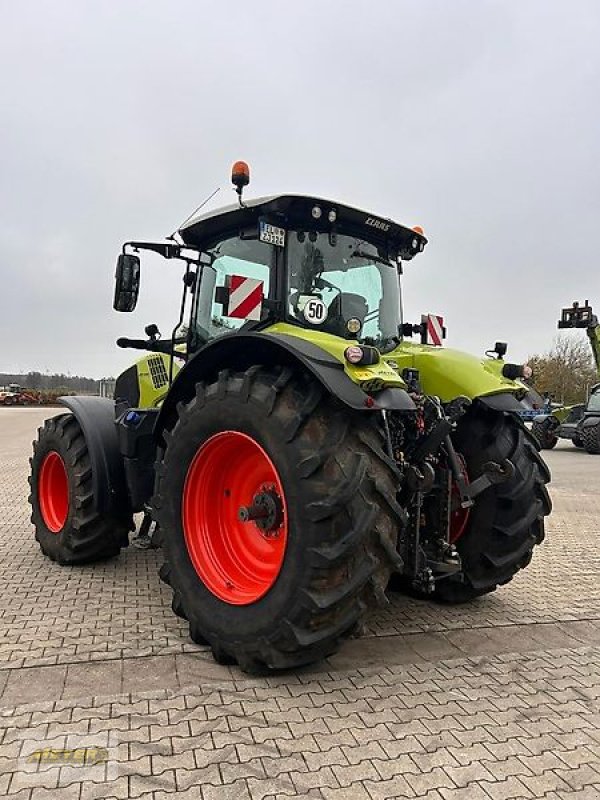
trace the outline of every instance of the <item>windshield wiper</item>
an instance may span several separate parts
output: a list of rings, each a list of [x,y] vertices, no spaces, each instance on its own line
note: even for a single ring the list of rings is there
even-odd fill
[[[390,259],[385,259],[377,255],[375,255],[358,250],[356,250],[350,254],[350,257],[355,258],[363,258],[375,263],[380,263],[390,267],[395,267],[394,263]]]

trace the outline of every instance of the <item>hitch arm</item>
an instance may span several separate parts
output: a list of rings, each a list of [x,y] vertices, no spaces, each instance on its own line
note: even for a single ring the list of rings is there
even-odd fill
[[[492,485],[503,483],[509,480],[513,477],[515,470],[513,463],[509,459],[505,459],[501,462],[487,462],[483,467],[483,474],[473,481],[467,488],[471,501],[480,494]]]
[[[515,469],[511,461],[505,458],[501,463],[491,461],[484,464],[482,474],[469,484],[465,479],[454,447],[449,435],[444,442],[452,474],[459,491],[461,508],[473,507],[475,498],[492,485],[502,483],[513,477]]]

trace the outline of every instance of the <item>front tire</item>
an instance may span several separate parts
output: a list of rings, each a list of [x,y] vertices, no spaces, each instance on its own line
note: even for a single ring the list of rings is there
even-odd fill
[[[327,396],[312,379],[286,368],[272,371],[253,366],[244,373],[220,373],[218,381],[208,385],[198,384],[195,398],[179,405],[177,422],[165,436],[164,458],[157,468],[154,514],[160,526],[165,561],[160,576],[173,587],[173,611],[189,621],[191,639],[208,644],[219,663],[237,663],[248,672],[294,667],[319,660],[335,652],[341,643],[358,629],[369,605],[382,597],[393,565],[396,540],[406,516],[395,500],[397,471],[383,453],[381,436],[365,415],[354,415]],[[270,528],[260,528],[257,520],[240,521],[239,509],[260,506],[260,502],[276,509]]]
[[[583,428],[582,431],[582,444],[587,453],[592,454],[600,454],[600,421],[596,425]]]
[[[540,449],[553,449],[558,442],[558,436],[554,433],[555,427],[551,419],[549,419],[542,422],[538,422],[534,421],[532,425],[532,433],[539,445]]]
[[[82,564],[105,559],[117,555],[122,547],[128,543],[129,524],[125,520],[109,518],[99,513],[93,492],[90,460],[87,446],[81,426],[73,414],[68,413],[49,418],[38,431],[38,439],[33,444],[33,456],[30,460],[31,470],[29,481],[31,492],[29,499],[32,508],[31,521],[35,528],[35,536],[43,553],[53,560],[64,565]]]
[[[488,488],[476,498],[463,532],[455,543],[463,565],[463,583],[452,579],[438,581],[434,597],[445,603],[461,603],[490,592],[511,580],[518,571],[529,564],[535,546],[544,539],[544,517],[550,513],[551,503],[546,486],[550,479],[549,471],[539,454],[535,441],[521,423],[512,415],[490,411],[481,406],[472,410],[463,418],[453,438],[456,449],[464,459],[470,481],[479,476],[485,463],[491,461],[500,462],[509,458],[515,468],[514,474],[508,481]]]

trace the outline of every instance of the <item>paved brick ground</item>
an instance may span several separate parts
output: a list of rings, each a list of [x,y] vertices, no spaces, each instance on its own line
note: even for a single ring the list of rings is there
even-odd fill
[[[555,505],[546,540],[527,571],[500,592],[459,609],[446,609],[398,596],[370,621],[366,638],[351,642],[327,664],[275,678],[249,680],[237,671],[215,665],[204,650],[188,642],[185,626],[171,614],[169,593],[157,580],[158,553],[129,550],[118,560],[93,568],[60,568],[42,557],[33,538],[26,504],[29,444],[44,414],[38,410],[0,410],[0,574],[0,795],[21,798],[230,798],[289,797],[352,798],[420,797],[429,800],[514,798],[600,798],[600,557],[598,553],[600,460],[563,445],[547,455],[555,478],[551,489]],[[108,760],[93,766],[36,763],[33,750],[79,747],[105,747]]]

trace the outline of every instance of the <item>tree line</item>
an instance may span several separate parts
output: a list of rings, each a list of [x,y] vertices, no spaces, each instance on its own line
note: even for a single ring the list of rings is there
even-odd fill
[[[533,384],[540,394],[548,393],[552,399],[563,404],[585,403],[592,386],[600,381],[600,376],[596,370],[590,345],[587,338],[577,338],[572,334],[557,337],[548,352],[531,356],[528,361],[533,370]]]
[[[68,375],[61,373],[43,373],[36,371],[31,372],[18,374],[0,373],[0,386],[7,386],[11,384],[17,384],[24,388],[35,390],[62,390],[69,392],[98,393],[100,381],[90,377]]]

